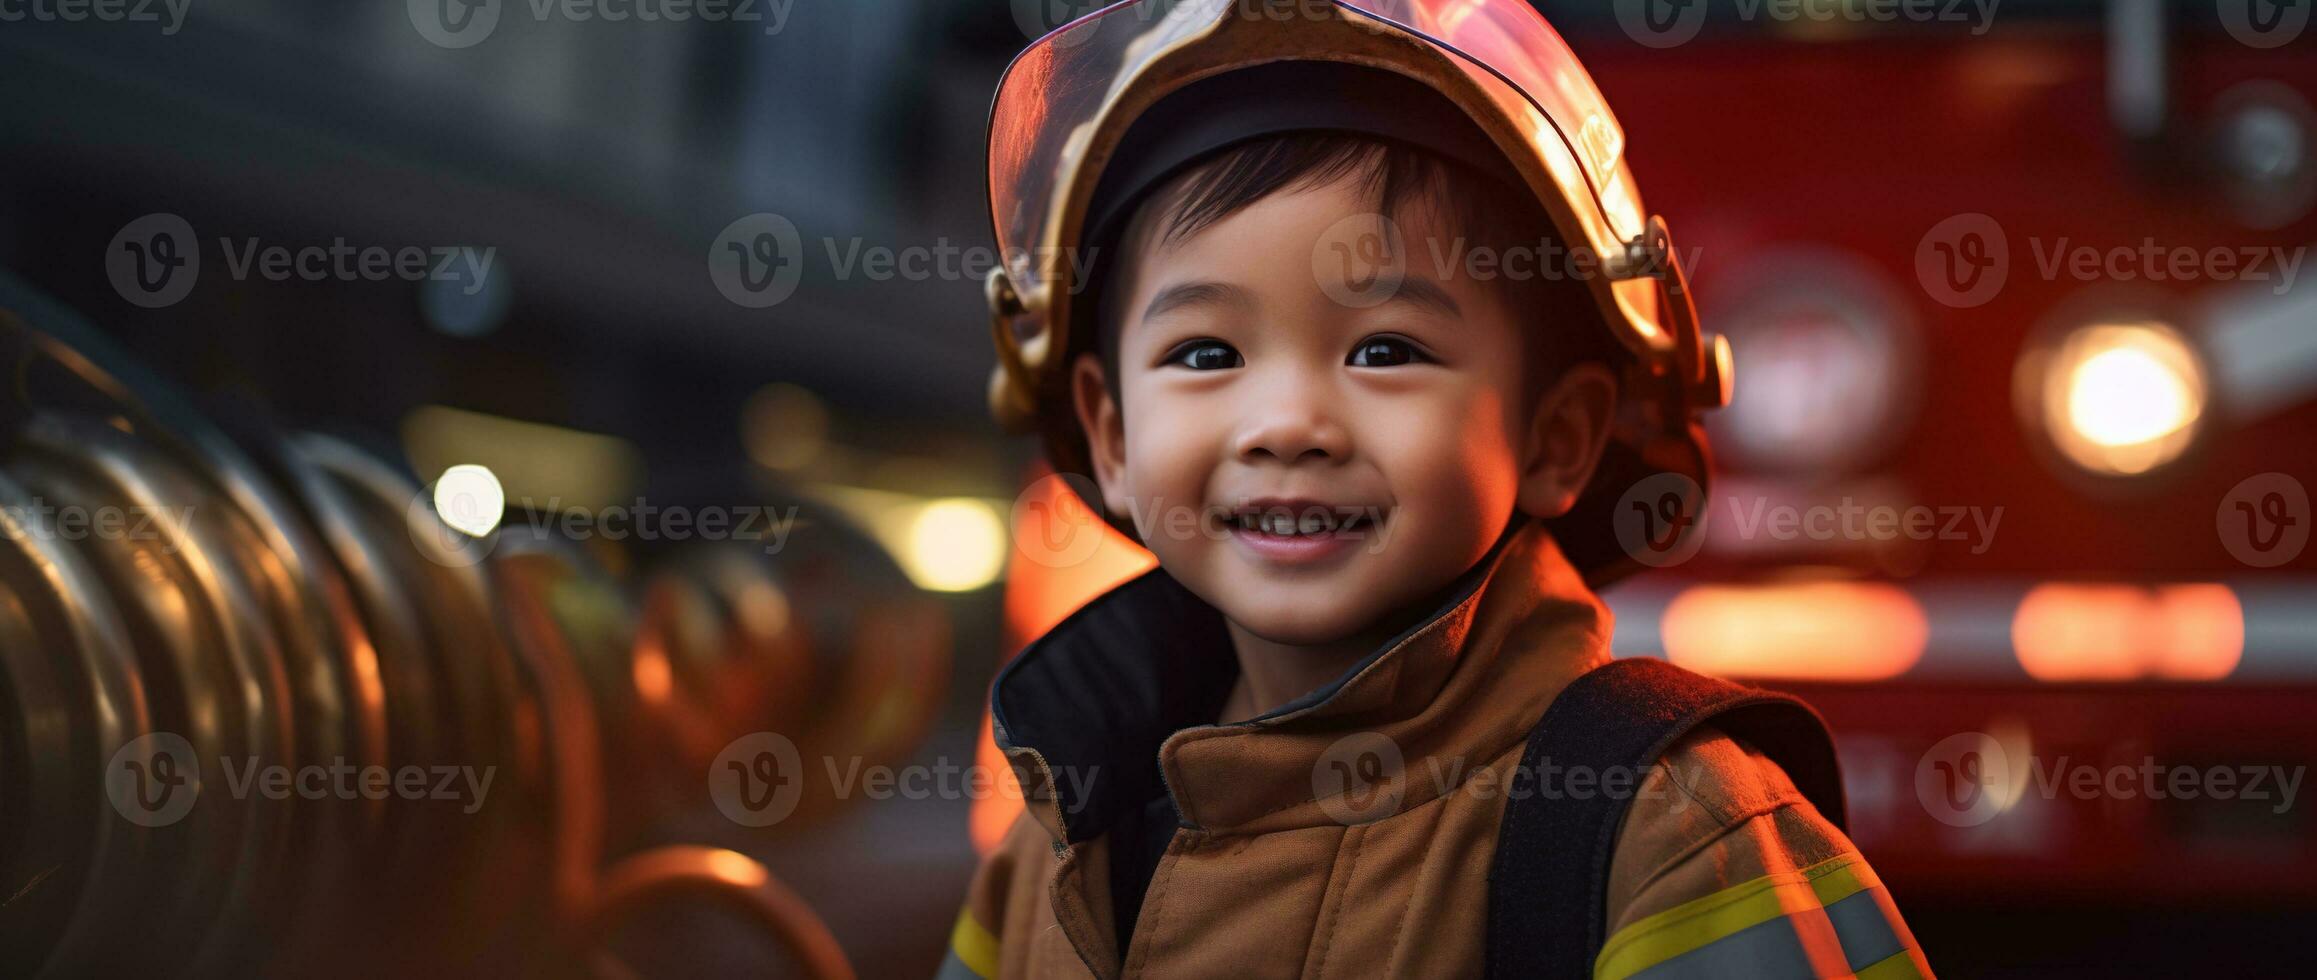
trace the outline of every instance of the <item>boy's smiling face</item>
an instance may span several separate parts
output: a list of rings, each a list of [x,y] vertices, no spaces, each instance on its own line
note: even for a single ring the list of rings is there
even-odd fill
[[[1073,396],[1107,508],[1130,519],[1163,568],[1241,629],[1271,643],[1295,646],[1372,645],[1404,626],[1410,607],[1476,564],[1518,510],[1546,517],[1567,511],[1599,455],[1614,394],[1614,380],[1598,365],[1581,365],[1541,386],[1529,379],[1532,346],[1500,285],[1453,273],[1432,259],[1458,240],[1432,201],[1418,200],[1396,215],[1401,259],[1380,270],[1373,250],[1330,247],[1382,226],[1358,180],[1339,179],[1321,185],[1288,186],[1183,237],[1160,236],[1163,207],[1147,206],[1131,225],[1118,277],[1115,399],[1100,358],[1084,354],[1074,366]],[[1153,200],[1181,193],[1179,181]]]

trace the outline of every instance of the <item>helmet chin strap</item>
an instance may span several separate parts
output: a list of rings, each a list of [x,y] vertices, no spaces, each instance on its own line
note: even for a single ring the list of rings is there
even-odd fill
[[[1644,232],[1625,243],[1622,253],[1611,255],[1606,265],[1610,278],[1620,280],[1647,278],[1658,280],[1661,306],[1669,334],[1676,339],[1674,366],[1685,409],[1693,413],[1727,406],[1733,393],[1734,365],[1727,338],[1703,331],[1679,253],[1671,246],[1670,232],[1662,216],[1652,216]]]
[[[988,395],[991,411],[1001,426],[1014,432],[1032,428],[1037,418],[1036,381],[1032,362],[1043,360],[1045,337],[1037,338],[1038,350],[1026,352],[1015,328],[1015,320],[1029,311],[1026,304],[1005,273],[1002,266],[993,266],[985,278],[985,297],[991,316],[993,340],[999,359],[998,370],[993,374]]]

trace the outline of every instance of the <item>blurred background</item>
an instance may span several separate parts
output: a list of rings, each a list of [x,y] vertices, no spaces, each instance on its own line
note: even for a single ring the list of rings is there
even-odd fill
[[[976,860],[1014,812],[1001,791],[836,792],[815,772],[760,826],[700,781],[734,765],[964,768],[992,762],[982,702],[1004,657],[1148,558],[1115,541],[1083,563],[1041,559],[1041,519],[1071,520],[1026,440],[1004,438],[986,416],[989,223],[982,179],[989,96],[1012,54],[1091,3],[758,1],[722,18],[613,19],[524,4],[183,0],[76,18],[1,1],[0,134],[0,307],[18,316],[5,490],[12,502],[121,499],[186,480],[248,514],[156,553],[18,536],[5,568],[7,886],[1,972],[103,948],[123,917],[201,908],[169,941],[228,963],[288,964],[216,907],[290,908],[306,893],[243,870],[289,854],[376,886],[340,914],[408,929],[369,950],[380,973],[427,961],[427,937],[457,936],[460,962],[538,963],[537,948],[608,950],[642,974],[792,971],[835,952],[863,976],[931,974]],[[1721,472],[1695,552],[1613,588],[1618,651],[1798,690],[1840,736],[1856,837],[1891,886],[1935,967],[1953,976],[2299,973],[2289,938],[2317,914],[2317,810],[2273,784],[2265,799],[2039,792],[2029,770],[2043,764],[2301,769],[2317,758],[2317,556],[2305,552],[2317,451],[2317,281],[2299,262],[2317,231],[2317,28],[2300,0],[2032,0],[1907,7],[1830,0],[1798,15],[1750,4],[1542,3],[1617,109],[1645,201],[1679,232],[1707,324],[1735,343],[1737,400],[1711,421]],[[408,761],[496,759],[514,814],[484,828],[425,809],[197,818],[147,831],[91,831],[104,799],[60,773],[98,771],[108,696],[192,741]],[[1920,532],[1860,530],[1878,515],[1930,514]],[[769,287],[729,258],[765,246]],[[237,724],[209,725],[201,705],[239,705]],[[1861,522],[1815,534],[1809,514]],[[236,588],[213,569],[256,566]]]

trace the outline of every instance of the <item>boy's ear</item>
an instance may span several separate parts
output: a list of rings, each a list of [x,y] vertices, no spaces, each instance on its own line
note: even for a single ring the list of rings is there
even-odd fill
[[[1524,512],[1540,518],[1554,518],[1569,512],[1588,483],[1602,455],[1612,427],[1617,399],[1617,377],[1604,365],[1587,361],[1569,368],[1540,400],[1530,426],[1522,466],[1517,506]]]
[[[1105,509],[1112,515],[1129,514],[1123,485],[1124,445],[1123,423],[1119,407],[1107,383],[1101,361],[1094,353],[1081,353],[1073,363],[1070,386],[1072,405],[1081,429],[1086,435],[1093,474],[1101,493]]]

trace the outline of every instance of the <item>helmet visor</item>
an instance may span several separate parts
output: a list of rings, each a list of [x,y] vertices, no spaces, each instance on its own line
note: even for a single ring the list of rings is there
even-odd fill
[[[1422,77],[1451,77],[1463,83],[1451,95],[1476,119],[1501,120],[1494,130],[1514,164],[1532,177],[1568,244],[1611,255],[1644,230],[1643,214],[1622,159],[1624,136],[1592,81],[1555,31],[1528,4],[1501,0],[1126,0],[1077,19],[1045,35],[1016,58],[1000,84],[990,121],[989,195],[993,223],[1008,275],[1024,297],[1037,295],[1078,268],[1076,229],[1057,226],[1071,213],[1071,195],[1090,193],[1089,154],[1106,154],[1118,122],[1105,118],[1137,82],[1170,86],[1265,61],[1303,59],[1367,62]],[[1613,289],[1623,322],[1645,349],[1665,350],[1652,286],[1622,282]],[[1257,45],[1217,40],[1235,20],[1287,26]]]

